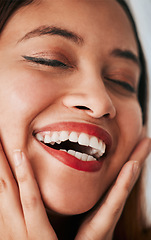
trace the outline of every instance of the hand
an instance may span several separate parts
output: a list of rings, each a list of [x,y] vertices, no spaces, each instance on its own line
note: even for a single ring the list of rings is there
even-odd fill
[[[57,240],[56,235],[51,226],[47,217],[46,213],[40,194],[32,169],[29,162],[24,153],[20,151],[14,151],[14,157],[15,173],[17,181],[17,185],[10,168],[3,150],[0,145],[0,240],[49,240]]]
[[[143,164],[148,155],[151,150],[151,139],[146,138],[140,142],[132,154],[129,160],[123,167],[116,181],[110,189],[105,198],[101,204],[96,211],[91,214],[81,226],[75,240],[111,240],[113,236],[114,229],[119,219],[123,209],[128,196],[132,189],[140,173]]]

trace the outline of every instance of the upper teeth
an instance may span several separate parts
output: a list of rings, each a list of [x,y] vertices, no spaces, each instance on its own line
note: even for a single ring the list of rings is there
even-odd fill
[[[95,136],[91,136],[85,133],[79,133],[74,131],[70,132],[66,131],[56,131],[50,132],[52,131],[46,131],[48,132],[44,132],[38,133],[36,135],[36,139],[41,142],[47,143],[48,144],[52,144],[52,145],[56,143],[60,144],[60,143],[65,141],[68,140],[72,142],[78,143],[79,145],[88,146],[92,148],[91,153],[93,155],[95,154],[98,158],[104,154],[105,152],[106,146],[104,142],[96,137]],[[84,158],[83,159],[83,161],[86,157],[85,155],[81,156],[78,155],[80,155],[79,153],[72,150],[68,150],[68,153],[75,156],[80,159]],[[92,161],[92,157],[91,155],[91,159]],[[59,149],[62,150],[64,149]],[[95,158],[94,159],[95,161]]]

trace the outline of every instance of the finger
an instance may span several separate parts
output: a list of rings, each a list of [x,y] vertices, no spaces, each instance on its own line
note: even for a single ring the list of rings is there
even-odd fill
[[[140,165],[141,166],[142,166],[145,160],[151,151],[151,139],[149,138],[143,138],[145,139],[141,140],[139,144],[138,144],[130,157],[130,160],[134,161],[138,161]]]
[[[28,233],[31,239],[50,239],[57,239],[55,234],[50,224],[44,207],[38,187],[32,169],[28,160],[23,152],[17,150],[17,151],[14,152],[14,156],[15,170],[18,183],[19,186],[20,196],[22,206],[25,220]]]
[[[112,239],[111,237],[109,238],[113,233],[115,227],[118,219],[119,218],[122,211],[129,192],[127,188],[128,184],[132,185],[134,180],[133,166],[133,162],[128,162],[124,167],[121,173],[113,187],[112,187],[99,207],[92,216],[89,217],[78,233],[77,238],[74,240],[85,240],[89,239],[98,240]],[[122,179],[121,177],[122,174]]]
[[[14,178],[12,173],[5,155],[2,147],[0,143],[0,231],[1,235],[3,235],[6,237],[3,239],[7,239],[6,236],[13,236],[15,240],[16,239],[19,239],[25,232],[23,214],[22,216],[22,211],[20,203],[17,185]]]
[[[120,173],[115,183],[110,190],[107,195],[103,202],[96,213],[95,216],[91,217],[87,223],[81,229],[79,236],[81,236],[75,239],[79,240],[83,238],[83,240],[88,239],[100,240],[101,239],[111,239],[111,235],[112,235],[117,222],[121,214],[125,204],[126,200],[136,181],[140,173],[143,164],[151,149],[151,139],[143,139],[140,143],[135,150],[131,156],[129,161],[125,164]]]
[[[95,219],[95,224],[97,224],[99,229],[99,222],[100,214],[105,216],[104,217],[104,230],[112,227],[114,229],[115,226],[120,216],[128,196],[140,174],[141,168],[150,151],[151,141],[151,140],[146,138],[140,142],[131,156],[129,161],[125,164],[118,177],[115,184],[114,184],[105,200],[100,212],[98,212],[98,214]]]

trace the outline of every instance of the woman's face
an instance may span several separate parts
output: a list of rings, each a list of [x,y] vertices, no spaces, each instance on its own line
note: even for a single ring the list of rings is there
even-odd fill
[[[0,133],[5,152],[12,166],[12,153],[14,149],[22,149],[27,155],[31,163],[45,204],[49,209],[62,214],[75,214],[84,212],[93,207],[114,180],[122,166],[127,161],[130,154],[141,137],[142,131],[142,116],[137,97],[137,90],[140,72],[137,46],[131,25],[126,15],[118,3],[113,0],[96,1],[78,0],[73,1],[67,0],[41,0],[22,8],[13,15],[5,27],[0,39],[0,115]],[[47,146],[39,141],[55,142],[61,139],[61,143],[50,144]],[[75,150],[75,152],[65,152],[59,149]],[[101,157],[105,144],[107,149],[105,154]],[[53,146],[58,146],[58,150],[54,150]],[[83,155],[76,153],[83,151]],[[91,155],[96,158],[87,157]],[[78,161],[78,157],[83,159]]]

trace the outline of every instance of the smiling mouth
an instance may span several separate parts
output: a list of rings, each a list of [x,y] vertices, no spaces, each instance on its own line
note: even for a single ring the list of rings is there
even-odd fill
[[[33,134],[36,139],[47,152],[53,157],[69,167],[73,168],[77,170],[88,172],[95,172],[100,170],[112,144],[112,139],[109,133],[103,129],[95,125],[86,123],[72,122],[61,122],[59,123],[55,123],[38,130],[35,130]]]
[[[102,156],[105,154],[106,146],[106,144],[100,139],[94,136],[91,136],[85,133],[81,133],[73,131],[72,132],[64,131],[48,131],[44,132],[40,132],[35,135],[36,139],[40,142],[53,149],[65,152],[77,158],[82,161],[100,161]]]

